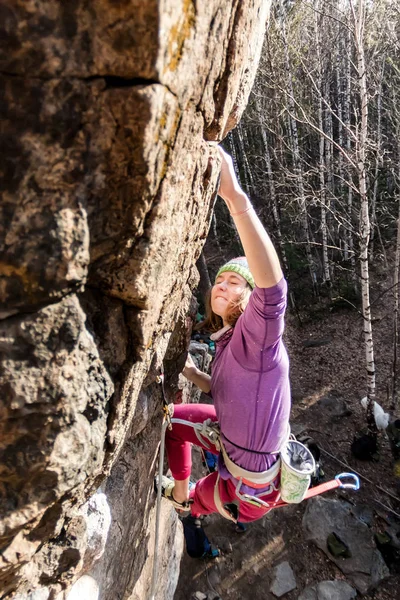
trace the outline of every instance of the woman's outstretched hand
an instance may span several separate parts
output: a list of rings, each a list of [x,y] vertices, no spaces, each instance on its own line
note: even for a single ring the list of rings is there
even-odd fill
[[[218,193],[226,201],[232,200],[235,196],[239,195],[246,196],[241,188],[236,176],[232,159],[219,145],[218,149],[221,159],[221,173],[220,184]]]
[[[248,263],[256,284],[260,288],[268,288],[277,284],[282,278],[282,272],[276,251],[265,229],[252,207],[249,199],[240,186],[235,173],[232,159],[219,145],[218,149],[221,159],[221,174],[219,194],[225,202],[235,223]]]

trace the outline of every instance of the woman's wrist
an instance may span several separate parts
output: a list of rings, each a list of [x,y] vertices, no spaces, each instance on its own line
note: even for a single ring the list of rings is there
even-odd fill
[[[238,217],[242,215],[244,215],[250,211],[253,210],[254,207],[250,204],[247,208],[244,209],[234,213],[232,212],[230,213],[232,217]]]
[[[230,212],[231,216],[238,216],[242,214],[249,212],[253,207],[250,200],[247,195],[243,192],[236,194],[225,201]]]

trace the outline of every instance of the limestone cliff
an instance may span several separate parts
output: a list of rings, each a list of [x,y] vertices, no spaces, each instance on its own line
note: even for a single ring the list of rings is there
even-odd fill
[[[101,574],[101,599],[145,598],[148,593],[154,499],[152,489],[161,420],[161,396],[156,377],[165,361],[167,391],[171,394],[185,355],[192,289],[197,279],[195,264],[207,234],[218,176],[218,161],[211,159],[217,151],[206,142],[219,140],[238,122],[252,85],[270,4],[270,0],[147,0],[67,0],[2,0],[0,4],[1,139],[0,272],[0,598],[28,598],[31,591],[42,589],[41,598],[60,598],[81,572],[89,570],[87,523],[78,508],[101,484],[110,500],[113,523]],[[159,597],[172,597],[174,583],[167,566],[178,552],[164,542],[168,594],[163,581]],[[164,541],[174,536],[178,524],[170,512],[164,518]]]

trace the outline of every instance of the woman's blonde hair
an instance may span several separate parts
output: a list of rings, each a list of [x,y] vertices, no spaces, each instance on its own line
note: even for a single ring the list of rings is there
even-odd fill
[[[228,306],[225,320],[228,324],[234,327],[238,319],[245,309],[249,301],[252,289],[248,283],[243,291],[235,302],[230,302],[229,306]],[[220,316],[213,312],[211,304],[211,290],[208,291],[205,301],[206,318],[197,325],[195,329],[204,329],[213,333],[219,330],[223,327],[223,321]]]

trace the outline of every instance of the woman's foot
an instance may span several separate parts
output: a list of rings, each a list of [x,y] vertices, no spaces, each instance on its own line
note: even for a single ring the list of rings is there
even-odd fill
[[[172,479],[164,475],[161,481],[161,495],[170,502],[178,511],[183,512],[190,512],[190,506],[192,503],[189,499],[181,501],[175,498],[174,494],[175,486],[175,481]],[[158,486],[158,477],[155,477],[155,489],[157,492]]]

